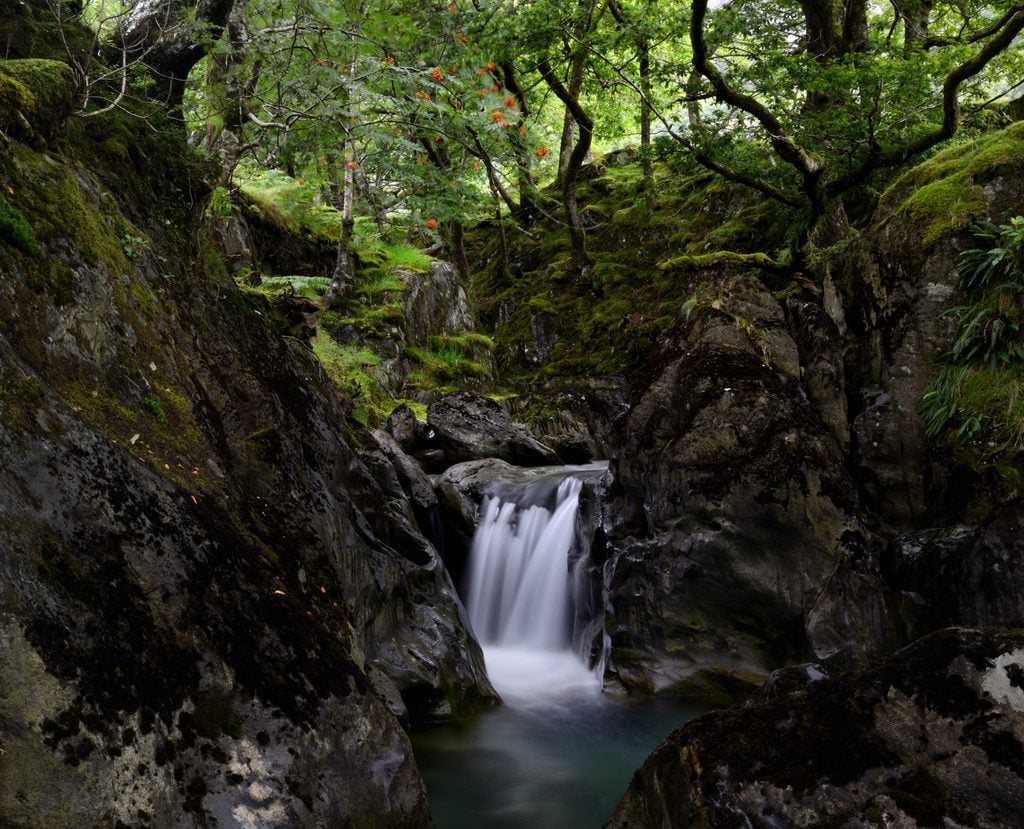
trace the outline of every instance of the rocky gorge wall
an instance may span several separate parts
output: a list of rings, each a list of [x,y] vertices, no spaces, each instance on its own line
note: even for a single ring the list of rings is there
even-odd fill
[[[1020,459],[1004,452],[1001,479],[982,451],[958,450],[927,437],[921,407],[923,393],[953,341],[954,319],[947,311],[958,303],[957,262],[970,217],[1001,221],[1024,211],[1020,156],[1024,131],[1019,123],[912,170],[886,194],[872,227],[849,235],[828,260],[824,291],[819,298],[772,293],[765,281],[719,266],[679,272],[693,293],[647,370],[620,425],[604,516],[608,547],[605,575],[611,648],[608,679],[632,691],[743,697],[774,668],[789,661],[842,654],[853,660],[883,655],[944,624],[1015,624],[1023,618],[1011,595],[1020,589],[1014,573],[1020,541],[980,544],[973,540],[992,531],[972,526],[996,509],[993,526],[1019,526],[1020,509],[1012,483]],[[957,187],[971,196],[974,211],[953,223],[939,202]],[[979,574],[989,568],[1006,575],[983,584]],[[923,528],[952,525],[960,529],[925,532]]]
[[[403,500],[385,491],[361,458],[373,447],[351,445],[340,402],[305,343],[278,334],[270,305],[241,294],[204,245],[198,222],[204,201],[203,173],[178,137],[113,118],[61,124],[60,138],[9,140],[0,163],[6,219],[0,245],[0,519],[0,823],[14,827],[269,825],[423,826],[430,822],[425,796],[400,719],[460,715],[490,705],[495,699],[449,578]]]
[[[627,689],[741,698],[760,685],[745,704],[707,715],[668,736],[636,773],[608,826],[1018,826],[1023,768],[1020,684],[1024,661],[1020,645],[1024,508],[1019,489],[1020,447],[928,436],[921,397],[953,344],[957,304],[964,302],[956,272],[971,218],[1005,222],[1024,211],[1021,124],[946,152],[906,174],[884,195],[874,224],[835,247],[820,300],[773,296],[764,283],[719,268],[699,275],[710,288],[683,313],[624,420],[606,508],[609,676]],[[803,663],[765,676],[771,664]]]

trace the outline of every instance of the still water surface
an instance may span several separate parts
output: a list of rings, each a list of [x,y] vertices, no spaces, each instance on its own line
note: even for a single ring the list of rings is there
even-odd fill
[[[701,713],[702,709],[665,700],[620,700],[601,694],[596,680],[572,654],[533,653],[514,649],[484,648],[489,674],[506,704],[462,726],[444,726],[413,735],[415,757],[425,780],[436,829],[599,829],[610,816],[634,772],[665,734]]]

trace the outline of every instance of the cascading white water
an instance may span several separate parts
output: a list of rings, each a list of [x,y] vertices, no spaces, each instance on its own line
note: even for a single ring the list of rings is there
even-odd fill
[[[472,544],[469,564],[468,607],[471,623],[482,645],[490,679],[500,694],[511,704],[534,703],[555,696],[579,693],[596,693],[601,688],[599,679],[573,651],[571,639],[573,609],[569,557],[574,540],[582,481],[570,475],[559,484],[552,509],[536,504],[523,504],[497,496],[487,496],[482,506],[482,515]]]

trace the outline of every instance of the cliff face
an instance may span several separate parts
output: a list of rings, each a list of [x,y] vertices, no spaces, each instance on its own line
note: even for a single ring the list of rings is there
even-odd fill
[[[205,189],[200,170],[178,137],[112,118],[65,125],[60,142],[10,143],[0,165],[3,194],[0,241],[0,637],[0,822],[13,827],[218,824],[416,826],[430,823],[423,788],[397,717],[467,712],[493,701],[476,644],[467,632],[450,579],[402,506],[386,497],[349,442],[340,404],[306,345],[276,333],[270,306],[243,297],[203,243],[198,224]]]
[[[972,524],[1018,492],[1020,452],[927,438],[922,408],[923,393],[954,342],[955,306],[967,302],[959,291],[956,266],[970,220],[986,217],[1001,223],[1024,210],[1020,160],[1024,125],[1017,124],[951,150],[908,172],[886,194],[871,226],[844,236],[826,261],[824,291],[816,298],[769,291],[767,280],[714,265],[678,273],[695,287],[634,391],[634,405],[620,424],[607,502],[609,678],[630,689],[739,696],[785,662],[815,656],[878,657],[944,624],[1018,624],[1020,612],[1002,596],[1017,589],[1016,574],[1007,570],[1010,588],[963,574],[942,589],[901,550],[924,550],[922,561],[944,560],[943,573],[970,571],[932,537],[915,535],[926,527]],[[1004,610],[987,616],[939,609],[987,606]],[[996,564],[994,553],[974,559]]]

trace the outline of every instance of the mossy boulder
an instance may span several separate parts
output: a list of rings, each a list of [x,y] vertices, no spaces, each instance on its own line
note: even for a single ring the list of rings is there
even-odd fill
[[[50,140],[56,137],[71,112],[76,88],[74,73],[69,65],[59,61],[40,59],[0,60],[0,129],[23,138]]]
[[[851,442],[856,472],[867,503],[877,516],[876,527],[889,535],[970,518],[969,510],[985,510],[1013,487],[985,485],[985,471],[977,468],[982,452],[973,462],[968,453],[955,454],[929,441],[921,411],[921,398],[954,342],[956,323],[950,309],[963,303],[956,276],[960,252],[971,244],[964,229],[974,219],[985,217],[998,224],[1024,212],[1024,124],[1018,124],[948,149],[908,171],[885,192],[875,224],[843,247],[829,263],[823,304],[835,322],[845,349],[846,397],[850,404]],[[971,493],[963,485],[964,477],[976,483]]]

